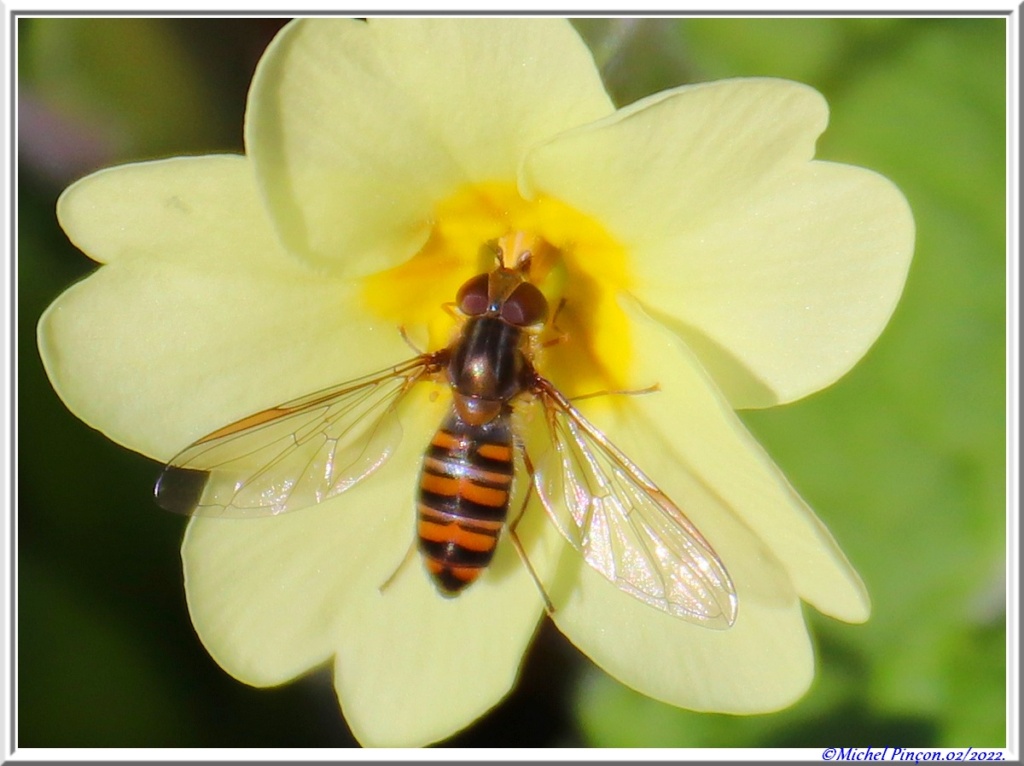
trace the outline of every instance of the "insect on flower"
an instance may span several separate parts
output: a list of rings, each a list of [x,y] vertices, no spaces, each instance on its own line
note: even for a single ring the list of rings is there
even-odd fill
[[[736,620],[736,591],[720,558],[681,510],[533,365],[541,330],[549,318],[547,299],[528,278],[532,258],[525,235],[515,232],[498,240],[498,266],[467,281],[459,290],[455,302],[462,324],[456,339],[448,346],[384,370],[247,416],[196,441],[167,464],[154,489],[158,504],[172,512],[212,517],[260,517],[301,509],[342,493],[373,473],[389,458],[402,435],[397,414],[398,402],[420,380],[443,380],[451,387],[452,406],[423,456],[418,492],[418,546],[428,570],[442,594],[453,596],[477,579],[492,558],[504,529],[540,586],[514,530],[534,488],[553,523],[590,566],[623,591],[660,610],[711,628],[727,628]],[[541,404],[549,444],[536,468],[515,428],[513,408]],[[517,463],[526,470],[530,481],[515,517],[509,520]]]

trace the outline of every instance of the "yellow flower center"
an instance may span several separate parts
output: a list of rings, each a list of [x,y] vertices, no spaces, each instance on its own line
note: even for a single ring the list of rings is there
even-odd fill
[[[570,395],[622,388],[630,359],[630,341],[627,324],[615,299],[618,292],[628,288],[625,251],[596,221],[554,198],[522,199],[513,183],[493,183],[468,186],[437,205],[428,241],[412,258],[398,266],[366,278],[364,294],[369,311],[406,328],[413,337],[426,339],[429,351],[448,344],[457,328],[457,312],[444,310],[445,303],[450,307],[460,286],[473,276],[493,270],[497,266],[495,241],[511,234],[534,243],[529,278],[545,293],[554,319],[541,337],[549,339],[539,371]]]

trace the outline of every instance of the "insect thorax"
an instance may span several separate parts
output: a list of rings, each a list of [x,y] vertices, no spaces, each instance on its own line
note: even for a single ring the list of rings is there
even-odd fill
[[[505,403],[522,391],[525,363],[521,347],[523,331],[496,317],[471,317],[465,324],[460,338],[455,345],[448,367],[449,382],[458,395],[475,399]]]

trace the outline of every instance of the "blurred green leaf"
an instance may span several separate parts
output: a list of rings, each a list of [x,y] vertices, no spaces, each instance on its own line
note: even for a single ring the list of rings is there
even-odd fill
[[[680,45],[678,30],[681,22],[665,20],[614,18],[610,19],[576,19],[574,24],[592,50],[606,88],[616,105],[623,106],[651,94],[689,82],[693,79],[685,47]]]
[[[829,649],[809,694],[796,705],[774,714],[747,716],[698,713],[679,709],[657,702],[622,685],[594,668],[587,674],[577,696],[577,712],[587,740],[591,745],[605,747],[741,748],[851,744],[860,732],[847,724],[841,738],[823,728],[821,722],[840,709],[848,698],[857,694],[860,669],[854,657],[840,655]],[[792,733],[808,728],[808,733],[795,737]]]
[[[834,18],[813,18],[797,19],[775,18],[771,19],[738,19],[726,21],[718,19],[694,19],[681,27],[681,39],[688,49],[700,79],[716,79],[741,76],[774,76],[806,81],[820,79],[844,54],[846,39],[855,33],[845,20]]]
[[[994,683],[992,679],[1006,677],[1006,634],[1004,626],[998,625],[960,634],[946,661],[950,669],[948,695],[957,702],[955,711],[951,709],[939,744],[948,747],[960,747],[970,744],[992,747],[1006,747],[1007,701],[1005,684]]]
[[[854,398],[858,379],[864,382],[863,415],[847,423],[850,432],[880,448],[864,474],[878,477],[865,485],[861,511],[848,510],[884,532],[882,541],[859,540],[863,570],[876,598],[876,615],[863,638],[874,657],[874,699],[883,709],[933,709],[951,726],[962,719],[962,699],[949,690],[958,668],[951,648],[978,629],[968,617],[995,580],[1004,550],[1005,480],[1005,23],[999,19],[926,22],[901,53],[845,90],[833,103],[835,132],[824,150],[846,159],[854,154],[889,175],[903,188],[914,209],[918,227],[917,254],[903,302],[893,324],[848,392]],[[1004,669],[974,679],[1002,697]],[[954,744],[979,744],[977,736]],[[872,399],[879,415],[870,417]]]
[[[120,156],[157,156],[210,142],[224,133],[214,97],[201,70],[175,26],[156,18],[124,18],[116,19],[61,18],[21,20],[19,72],[23,89],[54,113],[55,117],[79,126],[79,130],[100,134],[111,145],[110,151]],[[238,134],[239,124],[231,127]]]

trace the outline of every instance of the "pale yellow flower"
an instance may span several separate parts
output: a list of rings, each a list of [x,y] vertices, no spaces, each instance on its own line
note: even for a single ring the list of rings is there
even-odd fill
[[[789,403],[843,376],[877,338],[899,298],[911,256],[914,224],[896,187],[871,171],[813,160],[815,140],[827,124],[827,105],[814,89],[779,79],[742,79],[680,87],[615,111],[585,47],[568,23],[556,20],[317,20],[293,22],[273,42],[254,75],[246,119],[246,156],[191,157],[112,168],[71,186],[58,203],[59,220],[73,242],[104,267],[60,296],[40,322],[39,346],[53,385],[71,411],[118,442],[164,462],[192,441],[246,414],[405,360],[412,355],[397,327],[426,349],[445,345],[456,324],[443,306],[466,278],[491,268],[481,246],[510,230],[540,237],[554,248],[542,286],[552,304],[567,301],[558,322],[566,338],[545,351],[543,372],[567,394],[660,386],[655,394],[585,398],[579,408],[679,504],[719,553],[735,584],[739,607],[734,626],[716,631],[662,613],[625,594],[586,566],[559,535],[534,496],[518,532],[553,601],[557,627],[601,668],[648,696],[696,710],[755,714],[789,705],[809,687],[814,664],[800,600],[844,621],[863,621],[870,611],[864,586],[830,535],[735,416],[734,409]],[[183,546],[186,592],[195,628],[213,657],[234,677],[259,687],[280,684],[330,660],[345,719],[367,745],[417,745],[438,741],[472,722],[509,692],[544,609],[540,592],[506,539],[485,576],[456,599],[441,598],[418,561],[401,565],[414,535],[413,499],[420,455],[449,404],[444,386],[422,382],[401,406],[404,438],[390,462],[354,489],[299,513],[253,520],[192,519]]]

